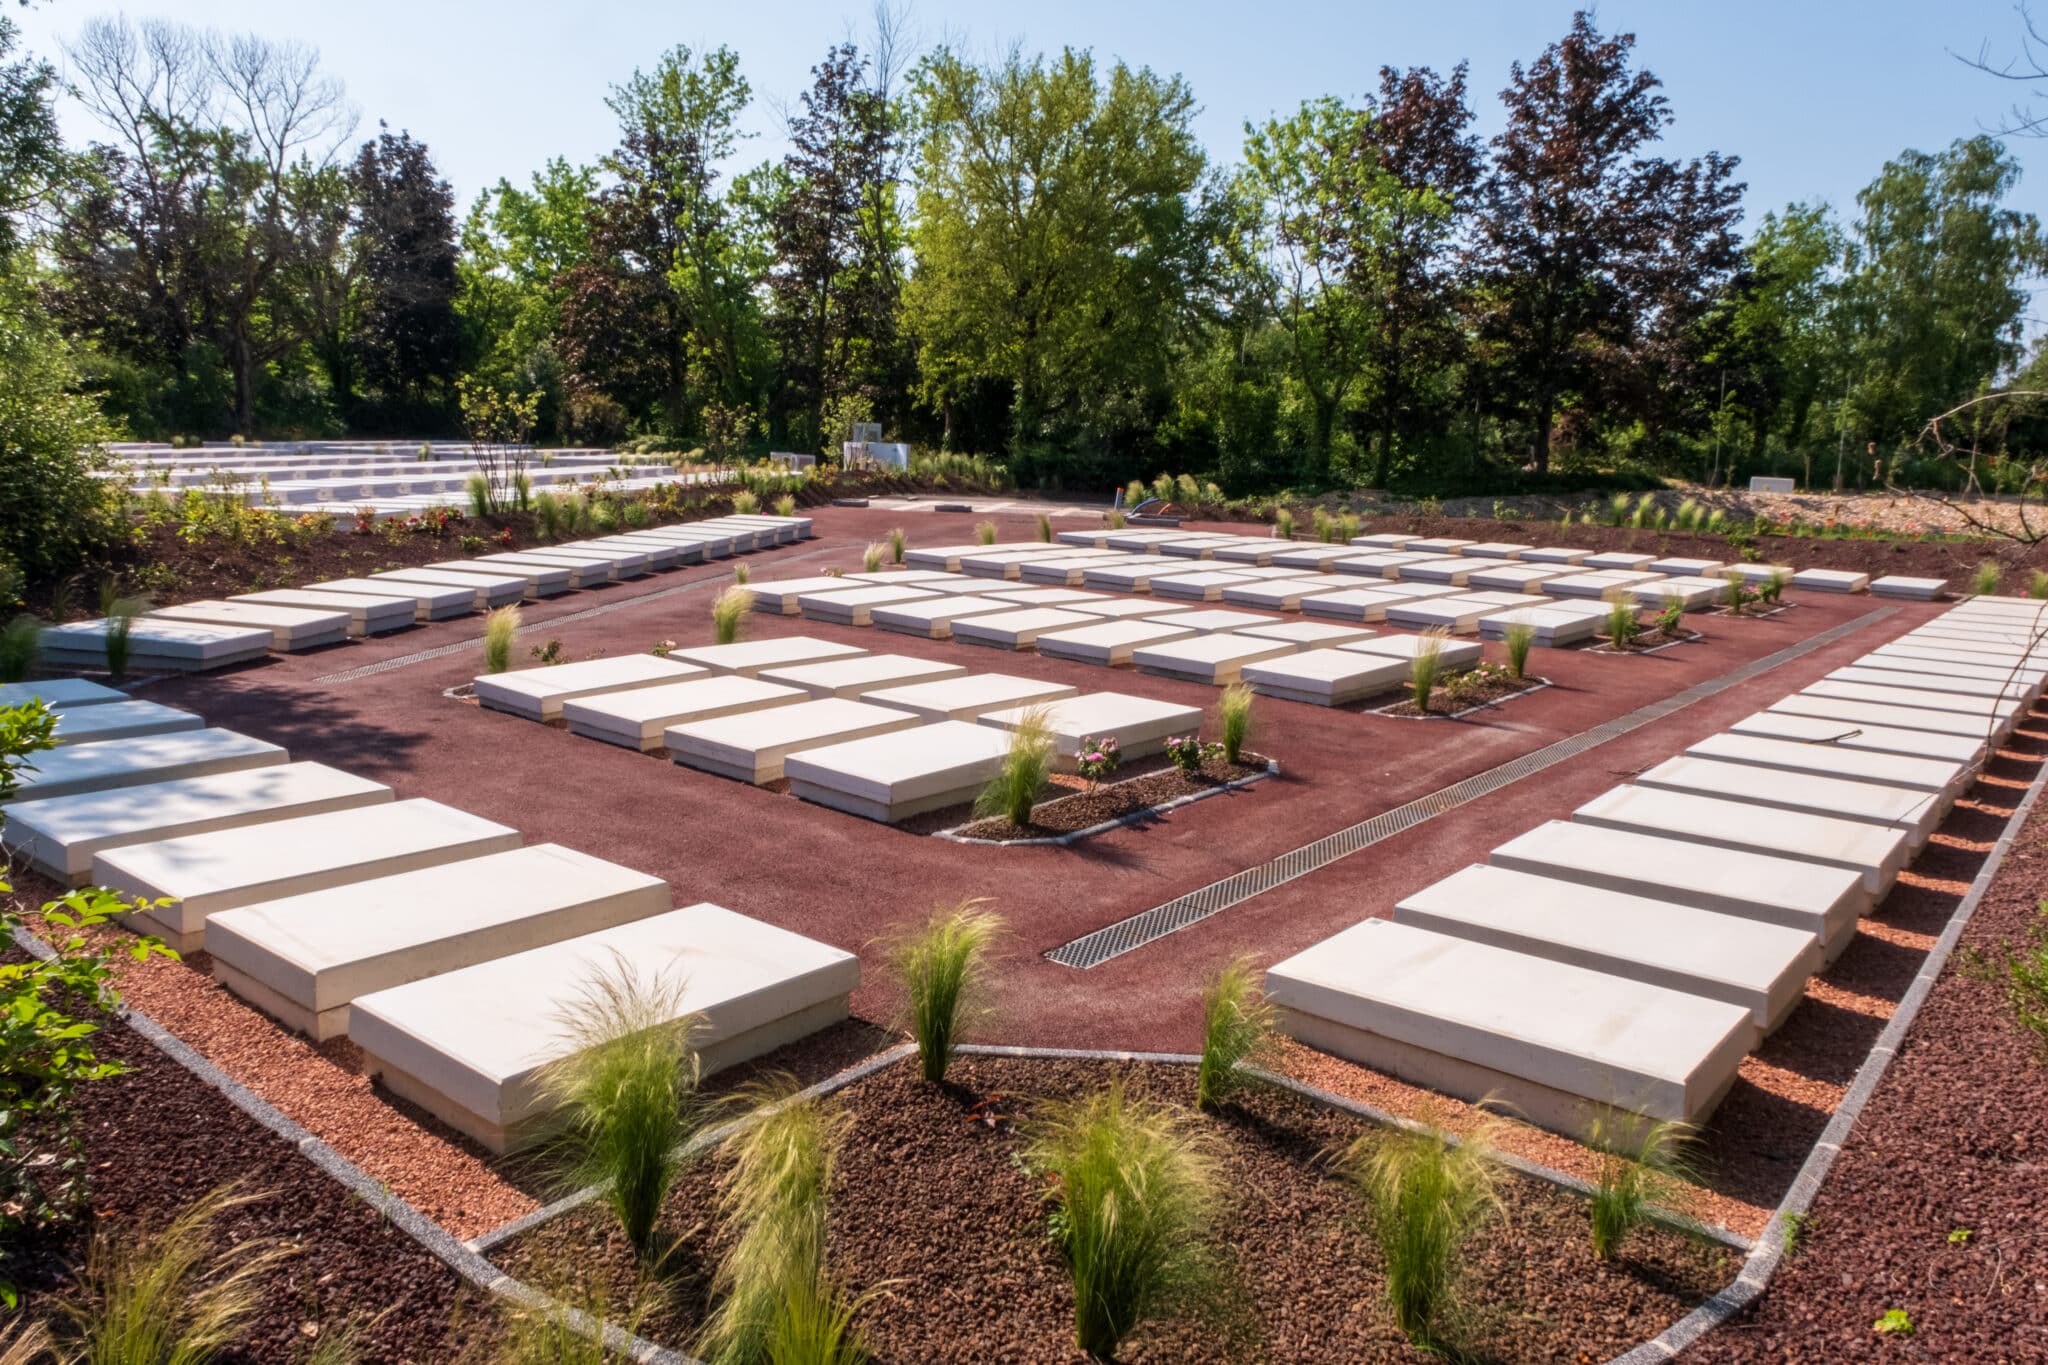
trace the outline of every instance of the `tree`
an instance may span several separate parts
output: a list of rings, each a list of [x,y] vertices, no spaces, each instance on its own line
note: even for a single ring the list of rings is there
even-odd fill
[[[436,172],[425,146],[404,132],[394,137],[386,128],[376,140],[364,143],[349,173],[355,216],[354,246],[361,259],[362,307],[353,342],[362,378],[385,393],[413,396],[452,379],[459,364],[459,334],[454,306],[457,277],[452,188]]]
[[[1752,462],[1762,459],[1773,431],[1794,451],[1801,448],[1828,374],[1838,372],[1839,358],[1830,311],[1836,294],[1835,273],[1843,253],[1843,236],[1827,205],[1794,204],[1765,216],[1746,249],[1744,269],[1709,328],[1711,338],[1706,360],[1726,381],[1727,399],[1747,417]],[[1709,482],[1721,472],[1710,468]]]
[[[47,200],[62,177],[66,163],[52,105],[57,88],[57,73],[48,62],[32,58],[11,60],[20,34],[13,22],[0,15],[0,261],[12,255],[21,241],[23,216]]]
[[[1489,345],[1499,383],[1530,424],[1535,469],[1549,468],[1552,424],[1563,405],[1621,392],[1632,378],[1626,363],[1640,344],[1675,356],[1689,319],[1734,265],[1734,224],[1740,187],[1730,182],[1735,161],[1715,155],[1685,165],[1639,154],[1658,139],[1670,115],[1654,74],[1629,69],[1633,35],[1600,36],[1587,12],[1578,13],[1568,34],[1527,68],[1516,62],[1506,91],[1507,128],[1493,139],[1494,163],[1485,185],[1472,260],[1477,276],[1480,338]]]

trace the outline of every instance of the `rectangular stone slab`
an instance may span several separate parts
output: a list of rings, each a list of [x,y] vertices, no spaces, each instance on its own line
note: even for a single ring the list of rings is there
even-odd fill
[[[752,607],[754,611],[777,615],[794,616],[800,612],[799,598],[806,593],[849,591],[855,586],[849,579],[826,576],[811,576],[783,580],[751,581],[745,586],[753,593]]]
[[[494,577],[513,576],[521,577],[526,582],[526,595],[530,598],[543,598],[562,594],[570,590],[577,571],[559,566],[514,562],[517,556],[496,556],[477,561],[457,560],[436,562],[426,567],[453,574],[485,575]]]
[[[597,694],[563,702],[561,717],[572,733],[645,752],[658,752],[663,746],[663,732],[671,726],[691,721],[798,703],[810,695],[801,688],[756,677],[705,674],[685,681]]]
[[[491,609],[520,602],[527,595],[528,585],[524,576],[512,575],[456,574],[448,571],[429,568],[415,568],[390,571],[369,575],[368,581],[393,584],[422,584],[435,587],[473,587],[477,609]]]
[[[767,669],[852,657],[866,652],[858,647],[804,636],[791,636],[753,641],[742,641],[729,645],[711,645],[674,651],[670,658],[695,664],[716,672],[755,676]]]
[[[993,548],[976,544],[914,548],[906,552],[905,563],[910,568],[957,572],[961,556],[981,553]]]
[[[2048,649],[2021,641],[2002,641],[1971,633],[1949,631],[1936,624],[1897,637],[1892,644],[1947,651],[1958,658],[1990,659],[2007,664],[2023,662],[2036,666],[2048,666]]]
[[[687,562],[701,562],[703,557],[701,548],[674,541],[648,541],[622,537],[599,537],[578,544],[592,551],[619,551],[637,556],[644,554],[649,571],[662,572],[678,568]]]
[[[922,588],[932,584],[962,583],[976,589],[983,585],[965,575],[953,574],[937,571],[890,568],[872,572],[862,571],[844,574],[838,581],[843,584],[864,583],[883,585],[914,585]]]
[[[543,844],[258,903],[212,915],[206,922],[206,941],[216,978],[247,1002],[320,1042],[347,1032],[349,1002],[355,997],[668,911],[673,897],[665,881],[557,845]]]
[[[1543,599],[1514,594],[1469,594],[1462,596],[1404,602],[1387,608],[1386,619],[1390,624],[1411,629],[1442,628],[1458,634],[1476,633],[1480,618],[1504,611],[1540,605]]]
[[[367,578],[344,578],[307,586],[309,591],[330,591],[387,596],[412,597],[415,603],[417,619],[421,621],[438,620],[469,614],[477,609],[477,597],[473,588],[418,582],[405,583]]]
[[[1405,661],[1333,648],[1320,648],[1242,665],[1239,676],[1259,694],[1314,705],[1337,706],[1397,689],[1407,684],[1411,668]]]
[[[1242,665],[1297,652],[1301,646],[1290,641],[1255,638],[1227,632],[1191,635],[1183,639],[1161,642],[1133,649],[1130,663],[1140,672],[1218,686],[1238,681]]]
[[[1514,563],[1482,567],[1467,577],[1467,585],[1475,589],[1512,591],[1518,593],[1534,593],[1542,582],[1569,575],[1570,569],[1554,566]]]
[[[1329,593],[1321,593],[1301,598],[1298,605],[1305,616],[1341,621],[1374,622],[1384,621],[1388,607],[1414,599],[1375,587],[1368,588],[1345,588]],[[1445,588],[1437,590],[1445,594],[1455,594],[1460,590]]]
[[[905,686],[963,675],[967,668],[956,663],[883,653],[762,671],[761,680],[798,687],[813,697],[856,698],[869,692],[895,686]]]
[[[60,710],[126,702],[132,699],[126,692],[82,679],[72,678],[58,678],[45,680],[0,684],[0,709],[8,709],[39,700],[47,709]]]
[[[1483,659],[1483,646],[1476,641],[1464,641],[1418,635],[1381,635],[1337,646],[1342,649],[1376,656],[1397,659],[1405,664],[1411,661],[1428,640],[1434,639],[1437,646],[1440,666],[1445,672],[1471,668]]]
[[[784,772],[794,796],[844,812],[884,823],[972,801],[1000,768],[1010,743],[1007,734],[974,723],[946,721],[788,754],[784,760]]]
[[[644,575],[652,570],[650,556],[643,552],[628,551],[602,546],[591,541],[578,541],[565,543],[530,552],[534,557],[567,560],[581,560],[609,565],[614,579],[625,579]]]
[[[1898,575],[1885,575],[1872,580],[1868,589],[1874,596],[1908,600],[1932,601],[1939,599],[1946,589],[1946,580]]]
[[[1729,1088],[1756,1032],[1751,1013],[1742,1007],[1385,920],[1366,920],[1270,968],[1265,979],[1267,998],[1281,1010],[1281,1028],[1305,1043],[1462,1099],[1496,1099],[1537,1125],[1584,1138],[1612,1106],[1657,1120],[1702,1124]]]
[[[1421,536],[1404,533],[1372,533],[1351,538],[1349,542],[1353,546],[1398,549],[1420,540]]]
[[[1019,580],[1027,584],[1077,587],[1082,584],[1087,570],[1115,566],[1127,562],[1127,557],[1122,555],[1087,555],[1024,562],[1019,567]]]
[[[1441,584],[1463,587],[1472,573],[1485,571],[1491,566],[1485,562],[1474,562],[1458,556],[1423,559],[1392,566],[1384,576],[1404,581]]]
[[[346,610],[319,611],[257,603],[204,600],[153,610],[146,615],[154,619],[269,630],[272,650],[290,652],[341,643],[348,638],[351,618]]]
[[[1834,696],[1809,690],[1787,696],[1767,708],[1770,712],[1814,717],[1853,724],[1875,724],[1899,729],[1969,737],[1982,744],[1996,743],[2012,730],[2016,712],[1999,718],[1983,714],[1971,714]]]
[[[987,712],[1013,707],[1031,706],[1073,696],[1079,691],[1075,686],[997,673],[975,673],[942,680],[879,690],[865,695],[864,702],[904,710],[925,721],[970,721]]]
[[[129,666],[132,671],[204,672],[266,657],[274,636],[270,629],[211,625],[139,617],[131,623],[129,635]],[[39,648],[44,664],[57,667],[104,667],[107,621],[103,619],[47,627],[39,632]]]
[[[501,572],[506,568],[524,571],[531,569],[550,571],[565,578],[568,586],[581,589],[612,581],[614,576],[611,563],[568,557],[549,556],[530,552],[486,554],[471,562],[481,568],[495,567]],[[453,568],[452,563],[435,566]]]
[[[1323,571],[1346,576],[1374,579],[1398,580],[1401,568],[1409,564],[1433,562],[1447,557],[1433,554],[1418,554],[1395,551],[1356,553],[1349,557],[1327,561],[1322,567]]]
[[[1055,539],[1057,543],[1090,548],[1100,548],[1117,532],[1105,528],[1097,530],[1067,530],[1056,533]]]
[[[1402,548],[1412,552],[1440,556],[1459,555],[1466,547],[1478,543],[1471,540],[1449,537],[1426,537],[1409,540]]]
[[[1270,561],[1275,566],[1321,570],[1334,561],[1355,557],[1358,551],[1350,546],[1342,546],[1280,542],[1280,547]]]
[[[757,785],[778,781],[784,776],[784,759],[791,752],[893,732],[924,723],[917,716],[906,711],[840,697],[830,697],[669,726],[662,740],[673,763]]]
[[[1656,556],[1631,552],[1602,552],[1587,556],[1581,563],[1587,570],[1602,571],[1641,571],[1652,563]]]
[[[1737,575],[1748,585],[1759,586],[1774,581],[1782,581],[1786,586],[1791,586],[1795,570],[1792,566],[1755,563],[1732,563],[1724,566],[1720,576]]]
[[[1812,934],[1680,905],[1484,865],[1472,865],[1405,898],[1394,907],[1393,921],[1733,1005],[1748,1010],[1760,1036],[1774,1030],[1802,999],[1805,982],[1821,966],[1818,942]]]
[[[1088,604],[1113,600],[1129,600],[1106,598],[1100,594],[1074,589],[1012,585],[1007,586],[991,583],[987,595],[998,597],[1012,608],[1041,607],[1055,607],[1064,610],[1074,610]]]
[[[1727,585],[1710,579],[1685,576],[1674,576],[1656,581],[1624,587],[1621,592],[1643,606],[1658,608],[1676,599],[1686,611],[1702,610],[1726,600]]]
[[[1652,560],[1646,567],[1648,571],[1674,577],[1697,577],[1718,576],[1726,570],[1727,566],[1724,562],[1692,557],[1675,556]]]
[[[2043,679],[2048,677],[2048,666],[2023,659],[1999,660],[1978,656],[1975,661],[1922,647],[1893,645],[1881,647],[1864,656],[1858,663],[1863,666],[1881,668],[1892,672],[1926,674],[2026,686],[2028,696],[2038,696]]]
[[[349,618],[348,635],[355,636],[385,633],[414,625],[416,618],[416,605],[410,597],[286,589],[238,595],[228,600],[262,606],[285,607],[327,612],[345,612]]]
[[[1562,603],[1556,606],[1513,609],[1480,617],[1476,630],[1482,639],[1505,639],[1509,629],[1516,624],[1527,624],[1534,632],[1532,643],[1537,647],[1561,647],[1591,639],[1604,621],[1604,613],[1587,610],[1574,611]]]
[[[1275,624],[1275,617],[1228,609],[1197,609],[1177,614],[1171,618],[1172,624],[1202,633],[1236,631],[1252,626]]]
[[[1544,581],[1540,586],[1541,592],[1551,597],[1601,599],[1611,592],[1648,583],[1654,580],[1655,575],[1633,571],[1601,570],[1572,574]]]
[[[1868,900],[1860,873],[1851,869],[1575,822],[1550,821],[1494,849],[1487,857],[1490,865],[1680,904],[1812,933],[1820,942],[1825,960],[1832,961],[1854,936],[1856,920]]]
[[[1638,784],[1761,807],[1763,812],[1790,811],[1866,823],[1903,834],[1910,852],[1917,852],[1945,815],[1950,800],[1933,794],[1811,773],[1772,772],[1767,783],[1759,783],[1755,768],[1694,755],[1680,755],[1663,761],[1635,777]]]
[[[1229,572],[1215,571],[1156,577],[1149,582],[1152,596],[1176,600],[1211,602],[1221,601],[1225,589],[1231,586],[1257,581]]]
[[[92,858],[92,881],[140,899],[175,898],[175,905],[129,916],[129,928],[159,935],[181,953],[202,950],[206,917],[228,909],[516,849],[523,843],[518,831],[431,800],[386,801],[299,815],[103,850]]]
[[[1190,605],[1127,597],[1098,597],[1072,603],[1066,608],[1099,619],[1134,619],[1155,620],[1173,617],[1196,610]]]
[[[2037,690],[2019,681],[1985,680],[1906,672],[1869,666],[1853,665],[1826,674],[1825,681],[1884,688],[1909,689],[1917,694],[1940,693],[1973,699],[2029,699]]]
[[[799,595],[799,608],[806,618],[840,625],[863,626],[870,625],[873,607],[929,599],[933,594],[912,586],[855,585]]]
[[[1974,765],[1924,757],[1912,757],[1752,735],[1723,734],[1710,736],[1688,747],[1686,753],[1723,762],[1755,766],[1766,769],[1806,773],[1898,788],[1940,798],[1943,807],[1974,778]]]
[[[1464,546],[1459,553],[1465,557],[1512,561],[1518,559],[1532,547],[1525,544],[1505,542],[1483,542]]]
[[[956,619],[951,625],[955,641],[1008,650],[1020,650],[1032,648],[1038,636],[1047,632],[1093,624],[1097,619],[1078,612],[1056,608],[1028,608]]]
[[[207,728],[176,733],[64,746],[35,756],[33,769],[17,772],[18,788],[8,807],[81,794],[278,765],[289,761],[285,748],[227,729]]]
[[[1161,620],[1105,620],[1095,624],[1041,634],[1036,641],[1037,650],[1043,656],[1108,667],[1128,665],[1134,649],[1183,639],[1202,638],[1197,632],[1178,626],[1169,617]]]
[[[1580,565],[1591,557],[1592,551],[1568,547],[1536,547],[1523,552],[1519,558],[1526,563],[1572,566]]]
[[[1869,586],[1870,574],[1857,572],[1820,568],[1808,568],[1793,574],[1789,585],[1797,589],[1843,593],[1863,592]]]
[[[673,998],[677,1019],[696,1015],[703,1023],[691,1042],[706,1073],[745,1061],[846,1018],[848,996],[859,985],[859,964],[852,954],[712,905],[699,904],[358,998],[350,1011],[350,1039],[362,1049],[367,1070],[395,1093],[426,1109],[494,1152],[503,1153],[537,1142],[548,1133],[546,1106],[535,1073],[566,1048],[559,1020],[587,998],[602,975],[626,967],[654,998]]]
[[[1280,621],[1260,625],[1241,627],[1233,633],[1248,637],[1289,642],[1302,649],[1325,648],[1374,637],[1375,632],[1360,626],[1319,621]]]
[[[1812,745],[1941,760],[1976,767],[1986,755],[1982,736],[1951,735],[1772,711],[1759,711],[1730,725],[1730,733],[1754,735]]]
[[[1288,541],[1266,540],[1244,540],[1218,547],[1211,556],[1220,562],[1264,566],[1273,564],[1275,555],[1286,549]]]
[[[1143,558],[1124,565],[1112,565],[1084,571],[1083,586],[1092,589],[1145,594],[1153,579],[1187,574],[1188,570],[1184,564],[1171,560]]]
[[[72,708],[55,712],[55,742],[58,746],[175,733],[203,728],[205,719],[194,713],[148,701],[126,700],[104,705]]]
[[[1779,808],[1762,809],[1748,803],[1657,786],[1641,784],[1616,787],[1573,810],[1573,822],[1646,834],[1663,835],[1716,848],[1758,853],[1856,871],[1872,903],[1883,895],[1911,855],[1906,830]]]
[[[1347,591],[1347,581],[1332,575],[1315,575],[1295,578],[1272,580],[1251,580],[1225,586],[1221,600],[1229,604],[1267,611],[1290,611],[1298,609],[1303,597]]]
[[[1094,692],[1056,701],[1045,706],[1045,721],[1053,737],[1055,762],[1062,771],[1074,771],[1074,757],[1083,739],[1116,738],[1125,761],[1163,751],[1167,737],[1194,733],[1200,725],[1201,708],[1112,692]],[[1004,732],[1014,730],[1030,707],[1019,707],[987,712],[978,717],[978,724]]]
[[[952,624],[956,619],[1016,610],[1012,604],[1000,598],[974,595],[956,596],[934,595],[924,599],[890,604],[871,608],[870,622],[878,628],[931,639],[950,639],[952,634]]]
[[[110,849],[184,835],[261,823],[291,816],[386,802],[392,799],[391,788],[317,763],[280,763],[274,765],[92,791],[8,806],[3,841],[47,876],[69,885],[82,885],[92,872],[95,855]]]
[[[675,683],[704,675],[705,668],[672,658],[662,659],[650,654],[630,654],[480,676],[472,681],[480,705],[546,723],[561,718],[563,703],[592,695]]]

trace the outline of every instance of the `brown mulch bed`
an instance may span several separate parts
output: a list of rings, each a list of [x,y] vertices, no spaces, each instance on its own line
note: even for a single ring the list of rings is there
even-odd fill
[[[968,1057],[956,1063],[947,1088],[925,1086],[914,1066],[897,1065],[839,1092],[855,1119],[834,1176],[828,1264],[850,1291],[882,1287],[857,1318],[877,1363],[1081,1361],[1071,1342],[1072,1290],[1047,1232],[1041,1182],[1020,1165],[1012,1124],[976,1121],[979,1113],[1029,1120],[1033,1099],[1074,1096],[1122,1074],[1164,1099],[1192,1102],[1191,1067]],[[1428,1359],[1401,1338],[1383,1304],[1377,1252],[1363,1226],[1357,1198],[1332,1169],[1326,1154],[1368,1130],[1364,1122],[1278,1090],[1253,1091],[1213,1120],[1225,1191],[1218,1242],[1232,1290],[1218,1295],[1207,1318],[1142,1326],[1119,1357],[1123,1362],[1394,1361]],[[1459,1345],[1488,1360],[1602,1360],[1663,1329],[1728,1280],[1735,1253],[1662,1230],[1636,1232],[1615,1264],[1602,1266],[1591,1255],[1583,1201],[1543,1183],[1509,1174],[1502,1184],[1504,1208],[1469,1244],[1461,1289],[1466,1301]],[[720,1160],[713,1156],[686,1172],[669,1203],[665,1230],[677,1240],[640,1333],[685,1348],[703,1324],[723,1239],[714,1214]],[[626,1304],[636,1291],[633,1261],[601,1207],[586,1206],[508,1244],[496,1259],[512,1274]]]
[[[1377,714],[1411,718],[1452,718],[1460,713],[1540,689],[1548,684],[1543,679],[1534,677],[1514,678],[1503,676],[1478,677],[1461,673],[1435,685],[1430,693],[1430,706],[1427,714],[1416,707],[1412,697],[1375,709]]]
[[[1230,764],[1219,757],[1206,760],[1197,773],[1184,775],[1162,755],[1132,764],[1131,775],[1088,792],[1084,780],[1070,774],[1055,774],[1048,784],[1051,790],[1068,789],[1075,793],[1042,800],[1034,807],[1030,824],[1021,827],[1002,817],[987,818],[960,827],[956,817],[935,824],[935,829],[951,829],[960,836],[988,840],[1010,840],[1059,836],[1151,809],[1161,804],[1267,771],[1265,758],[1245,752],[1240,763]]]
[[[1660,629],[1649,629],[1640,634],[1628,645],[1618,646],[1610,639],[1603,638],[1600,643],[1589,647],[1588,652],[1606,654],[1644,654],[1678,644],[1700,640],[1704,637],[1700,632],[1688,629],[1668,634]]]

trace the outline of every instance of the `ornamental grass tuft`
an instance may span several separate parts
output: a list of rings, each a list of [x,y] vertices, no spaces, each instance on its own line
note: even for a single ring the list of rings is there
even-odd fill
[[[975,803],[975,814],[984,817],[1000,816],[1019,828],[1028,827],[1038,794],[1046,780],[1051,767],[1054,745],[1049,725],[1047,707],[1030,708],[1020,716],[999,771],[982,790]]]
[[[729,645],[738,641],[743,623],[755,600],[755,594],[748,588],[736,584],[723,589],[713,603],[711,611],[715,641],[718,645]]]
[[[1690,1155],[1694,1129],[1679,1121],[1647,1122],[1633,1115],[1609,1112],[1594,1119],[1586,1144],[1600,1153],[1599,1175],[1589,1202],[1591,1240],[1596,1259],[1611,1260],[1629,1234],[1649,1221],[1653,1204],[1671,1205],[1680,1202],[1694,1173]]]
[[[513,641],[522,621],[521,607],[516,603],[493,609],[487,616],[484,643],[485,672],[489,674],[503,673],[508,669]]]
[[[981,545],[992,545],[996,543],[998,529],[996,524],[991,520],[985,520],[976,524],[975,530],[977,542]]]
[[[1388,1301],[1397,1325],[1413,1344],[1426,1349],[1440,1348],[1457,1309],[1457,1286],[1462,1248],[1499,1204],[1500,1168],[1491,1157],[1491,1124],[1459,1141],[1433,1124],[1419,1130],[1381,1129],[1362,1135],[1342,1154],[1339,1164],[1363,1196],[1383,1263]]]
[[[889,529],[886,537],[891,563],[898,565],[904,564],[908,543],[907,534],[903,528],[897,527]]]
[[[1203,1041],[1197,1079],[1197,1107],[1211,1110],[1242,1086],[1246,1077],[1239,1064],[1260,1062],[1272,1049],[1276,1036],[1277,1012],[1267,1000],[1253,961],[1249,956],[1239,956],[1206,981],[1203,991]]]
[[[1448,635],[1438,628],[1423,633],[1418,639],[1411,659],[1409,684],[1412,701],[1418,711],[1426,714],[1430,711],[1431,697],[1442,670],[1442,648]]]
[[[2002,570],[1995,561],[1987,559],[1981,562],[1974,574],[1972,582],[1972,594],[1980,596],[1998,594],[2002,581]]]
[[[1237,682],[1226,686],[1219,695],[1218,712],[1221,741],[1226,762],[1233,765],[1238,764],[1252,727],[1254,696],[1253,690],[1247,683]]]
[[[1527,661],[1536,638],[1536,626],[1527,622],[1513,622],[1507,626],[1503,638],[1503,642],[1511,675],[1518,681],[1526,676]]]
[[[985,909],[986,899],[970,898],[950,908],[935,911],[924,925],[897,935],[889,945],[888,958],[905,991],[905,1022],[917,1045],[922,1075],[926,1081],[937,1085],[944,1080],[961,1034],[972,1021],[984,1014],[991,945],[1004,928],[1001,917]]]

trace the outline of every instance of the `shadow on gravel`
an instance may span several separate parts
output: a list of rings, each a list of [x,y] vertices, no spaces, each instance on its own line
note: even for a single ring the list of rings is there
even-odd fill
[[[341,704],[338,697],[316,689],[251,681],[234,688],[183,698],[180,702],[204,714],[209,724],[234,729],[286,747],[294,761],[319,761],[359,775],[382,779],[411,772],[414,754],[429,733],[416,725],[387,724],[370,720]]]

